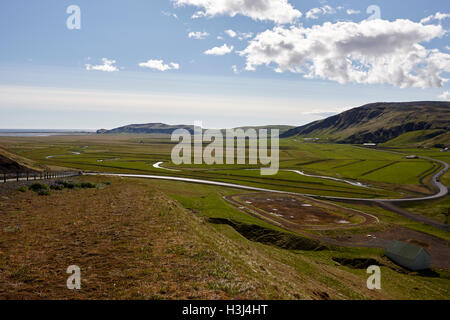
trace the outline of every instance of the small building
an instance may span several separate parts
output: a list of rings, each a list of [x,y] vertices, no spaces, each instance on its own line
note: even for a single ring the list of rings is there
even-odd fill
[[[409,155],[404,158],[406,159],[416,159],[420,158],[416,155]]]
[[[375,147],[378,145],[375,143],[364,143],[363,146],[370,147]]]
[[[415,271],[430,269],[431,265],[431,257],[429,253],[423,248],[406,242],[398,241],[393,241],[387,249],[386,252],[386,256],[390,259],[397,264],[410,270]]]

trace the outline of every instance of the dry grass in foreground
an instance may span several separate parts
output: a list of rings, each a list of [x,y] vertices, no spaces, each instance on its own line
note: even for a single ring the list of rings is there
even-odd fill
[[[328,252],[296,252],[246,240],[230,226],[209,224],[205,217],[183,207],[165,194],[166,183],[133,179],[82,177],[82,181],[95,183],[100,187],[89,189],[77,189],[51,190],[50,195],[39,195],[33,191],[20,192],[15,188],[0,188],[0,299],[367,299],[411,298],[409,287],[419,285],[412,279],[399,277],[395,272],[386,270],[393,281],[383,283],[402,283],[403,279],[408,279],[407,288],[399,292],[392,290],[370,291],[365,286],[366,270],[351,270],[336,264],[329,256]],[[77,265],[81,268],[82,290],[67,290],[66,283],[68,276],[66,270],[69,265]],[[426,287],[417,294],[440,297],[445,287],[435,289],[433,280],[418,280]],[[173,183],[169,189],[182,188],[187,184]],[[225,210],[232,210],[224,201]],[[112,183],[108,185],[102,183],[106,179]],[[189,185],[192,192],[196,186]]]
[[[51,191],[50,196],[39,196],[33,192],[20,193],[14,190],[2,195],[0,210],[0,299],[64,299],[68,298],[107,299],[119,298],[124,299],[159,299],[163,298],[186,299],[217,299],[230,297],[233,291],[217,290],[214,284],[220,283],[224,288],[238,286],[227,262],[199,242],[192,230],[186,215],[173,201],[139,183],[126,183],[117,179],[109,186],[103,189]],[[70,265],[80,265],[82,278],[82,291],[69,291],[66,286],[66,268]]]

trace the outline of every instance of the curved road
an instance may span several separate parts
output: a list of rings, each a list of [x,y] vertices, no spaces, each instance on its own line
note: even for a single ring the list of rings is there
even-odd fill
[[[141,178],[165,180],[185,182],[210,185],[220,186],[255,191],[269,192],[291,194],[333,200],[363,201],[378,202],[386,202],[393,203],[417,201],[433,200],[445,196],[448,192],[448,188],[438,179],[449,169],[449,165],[445,162],[429,158],[429,159],[444,165],[444,167],[432,177],[431,182],[432,186],[440,190],[436,194],[423,197],[399,199],[383,199],[361,198],[340,197],[332,196],[326,196],[293,192],[262,188],[230,183],[229,183],[199,179],[187,178],[172,176],[147,175],[135,174],[98,173],[91,172],[84,174],[88,175],[94,175],[115,176],[137,178]],[[157,163],[159,166],[161,163]]]
[[[84,173],[87,175],[95,175],[114,176],[136,178],[142,178],[175,181],[220,186],[253,191],[279,193],[305,196],[310,197],[329,200],[359,201],[376,203],[383,208],[397,213],[409,219],[430,225],[444,231],[450,232],[450,226],[416,214],[411,213],[403,209],[396,207],[395,203],[432,200],[441,198],[448,194],[448,188],[440,181],[440,177],[448,171],[449,166],[446,162],[430,158],[426,158],[439,163],[444,166],[441,170],[432,176],[431,181],[431,185],[435,188],[439,190],[436,194],[429,196],[401,199],[375,199],[355,198],[343,197],[325,196],[292,192],[262,188],[248,186],[236,184],[198,179],[186,178],[170,176],[147,175],[131,174],[97,173]],[[153,166],[158,169],[162,163],[158,163]]]

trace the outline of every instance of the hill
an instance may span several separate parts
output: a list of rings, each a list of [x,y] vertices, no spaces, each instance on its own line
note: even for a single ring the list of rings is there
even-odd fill
[[[4,173],[9,174],[7,173],[28,172],[36,172],[44,170],[49,168],[46,166],[38,164],[31,160],[22,157],[12,153],[3,148],[0,147],[0,173]]]
[[[146,124],[133,124],[124,126],[110,130],[102,129],[98,130],[96,134],[122,134],[126,133],[129,134],[170,134],[174,131],[178,129],[185,129],[192,133],[193,133],[193,126],[183,125],[169,125],[161,123],[150,123]]]
[[[192,135],[195,126],[185,125],[169,125],[161,123],[150,123],[148,124],[136,124],[128,125],[117,128],[111,130],[101,129],[97,131],[97,134],[172,134],[173,131],[179,129],[184,129],[188,130]],[[267,125],[269,126],[240,127],[234,129],[242,129],[246,130],[251,128],[256,130],[263,129],[276,129],[280,130],[280,134],[296,127],[291,126],[279,125]]]
[[[253,129],[258,130],[263,129],[267,129],[269,130],[274,129],[278,129],[280,133],[281,134],[282,134],[290,130],[295,128],[294,126],[282,125],[269,125],[265,126],[250,126],[234,128],[235,129],[244,129],[242,130]]]
[[[1,155],[0,156],[0,172],[5,173],[13,173],[26,171],[27,168],[26,168],[22,166],[16,162]]]
[[[407,102],[405,103],[373,103],[349,110],[337,115],[286,131],[281,137],[300,136],[306,138],[316,138],[327,139],[334,142],[359,144],[362,143],[383,143],[398,137],[409,132],[425,130],[433,130],[426,139],[431,139],[440,140],[438,136],[447,134],[450,129],[450,102]]]

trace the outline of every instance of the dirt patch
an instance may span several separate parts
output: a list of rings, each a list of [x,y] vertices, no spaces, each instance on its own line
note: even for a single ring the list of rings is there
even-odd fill
[[[426,249],[430,247],[430,244],[426,242],[421,241],[414,239],[409,239],[405,242],[408,242],[415,245],[419,246]]]
[[[315,295],[318,299],[319,300],[329,300],[331,299],[328,293],[323,291],[313,291],[314,297]]]
[[[244,224],[226,219],[218,218],[209,218],[208,222],[215,224],[224,224],[232,227],[243,236],[249,240],[262,243],[276,246],[284,249],[314,251],[326,249],[319,241],[310,239],[287,233],[285,233],[255,225]]]
[[[290,230],[299,231],[307,229],[314,230],[341,229],[351,228],[376,222],[376,220],[373,216],[349,209],[344,208],[318,200],[306,197],[268,193],[252,193],[254,194],[236,195],[225,198],[240,209],[256,216],[273,222],[277,225]]]

